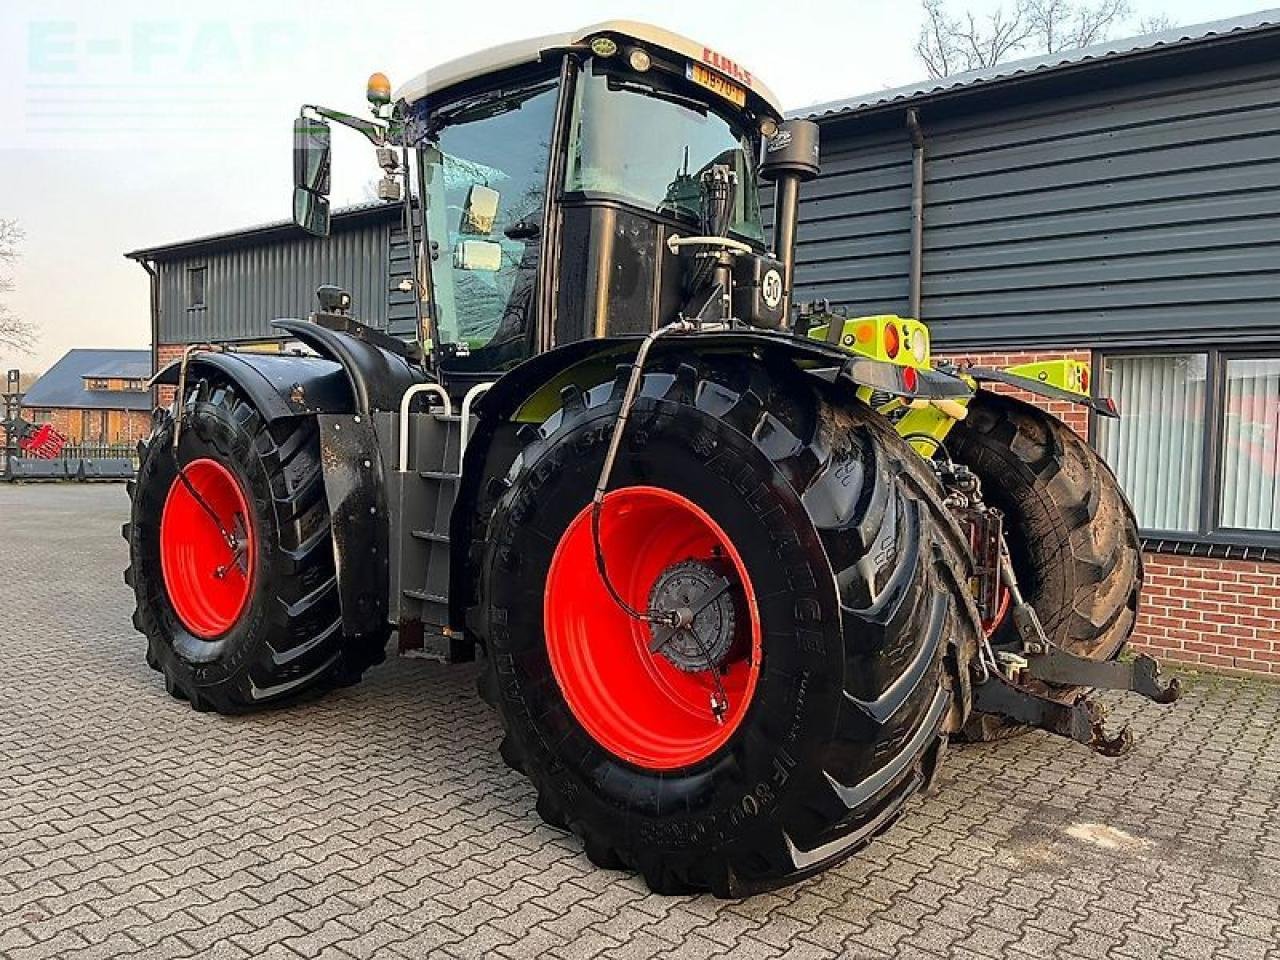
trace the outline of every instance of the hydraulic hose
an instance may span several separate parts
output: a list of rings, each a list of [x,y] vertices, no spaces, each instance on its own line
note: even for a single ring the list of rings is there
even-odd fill
[[[667,335],[691,331],[697,328],[689,320],[679,319],[648,334],[637,352],[623,399],[592,500],[591,525],[594,555],[597,568],[608,593],[617,606],[634,619],[649,623],[665,623],[675,627],[674,613],[668,618],[660,619],[634,609],[625,601],[610,580],[600,538],[600,523],[604,498],[626,425],[638,394],[644,368],[650,349],[657,340]]]
[[[243,553],[243,545],[239,537],[227,529],[217,514],[203,496],[191,482],[186,473],[186,468],[179,456],[179,446],[183,423],[183,414],[180,405],[178,415],[175,419],[173,437],[170,451],[179,479],[188,493],[214,524],[232,552],[232,562],[238,563]],[[198,343],[185,347],[181,360],[176,394],[179,405],[185,403],[187,368],[191,357],[196,351],[222,352],[222,348],[210,343]]]
[[[592,542],[596,565],[602,581],[613,602],[631,618],[651,625],[665,625],[675,630],[686,627],[704,657],[716,690],[711,702],[711,712],[717,723],[722,723],[729,707],[729,701],[718,669],[707,646],[694,628],[691,615],[686,624],[677,610],[660,617],[636,610],[620,595],[609,576],[601,542],[600,529],[604,498],[626,425],[638,394],[648,353],[655,342],[664,336],[696,330],[696,324],[681,318],[647,335],[638,350],[592,500],[591,521]]]

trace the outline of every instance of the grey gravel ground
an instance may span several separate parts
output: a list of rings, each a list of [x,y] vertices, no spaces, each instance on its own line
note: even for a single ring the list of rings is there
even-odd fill
[[[1131,720],[1139,739],[1134,754],[1116,762],[1039,734],[992,746],[953,749],[938,791],[913,801],[905,817],[854,861],[800,886],[742,902],[652,897],[633,876],[592,868],[573,838],[538,821],[530,787],[497,758],[498,723],[474,696],[474,669],[397,659],[373,671],[362,685],[294,709],[235,720],[197,714],[166,696],[129,624],[132,598],[122,583],[125,495],[122,486],[0,486],[0,957],[11,960],[45,957],[262,957],[477,956],[868,957],[1280,957],[1280,686],[1216,679],[1194,679],[1184,700],[1167,710],[1117,700],[1116,717]]]

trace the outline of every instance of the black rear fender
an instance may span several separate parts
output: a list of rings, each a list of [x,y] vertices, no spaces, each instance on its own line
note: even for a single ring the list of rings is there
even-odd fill
[[[904,375],[906,367],[856,355],[822,341],[761,331],[738,330],[670,336],[655,342],[650,354],[655,360],[670,353],[698,357],[720,353],[735,354],[750,353],[767,362],[771,360],[787,362],[827,382],[843,380],[859,387],[869,387],[896,395],[927,398],[970,398],[974,390],[960,378],[938,371],[918,369],[911,378]],[[526,404],[575,380],[574,371],[591,371],[602,365],[630,362],[643,339],[637,335],[579,341],[551,350],[526,362],[501,378],[485,395],[477,410],[482,418],[510,419]],[[907,386],[914,379],[914,389]]]

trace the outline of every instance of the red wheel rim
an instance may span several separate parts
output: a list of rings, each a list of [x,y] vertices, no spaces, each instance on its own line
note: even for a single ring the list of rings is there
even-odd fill
[[[721,527],[698,505],[671,490],[637,485],[606,494],[600,525],[601,545],[612,585],[633,609],[646,610],[654,583],[666,568],[685,560],[705,560],[717,554],[730,562],[737,579],[732,585],[747,616],[738,622],[732,650],[721,666],[721,682],[728,704],[720,723],[709,706],[717,690],[711,670],[694,673],[680,670],[660,653],[650,653],[650,626],[629,616],[611,599],[597,571],[591,532],[591,506],[577,514],[558,544],[547,576],[544,598],[544,629],[552,671],[572,713],[594,740],[615,755],[644,768],[667,770],[698,763],[722,748],[743,721],[756,687],[762,658],[760,618],[756,599],[743,559]]]
[[[194,635],[208,640],[227,632],[240,617],[248,601],[253,578],[256,544],[246,497],[234,475],[219,462],[207,458],[195,460],[185,467],[186,478],[194,489],[218,518],[217,524],[179,477],[175,477],[166,497],[160,523],[160,555],[163,580],[173,609],[184,626]],[[219,523],[243,540],[243,570],[219,528]]]

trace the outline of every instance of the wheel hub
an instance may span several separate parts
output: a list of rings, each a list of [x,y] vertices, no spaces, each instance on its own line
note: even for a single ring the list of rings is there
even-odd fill
[[[729,654],[734,638],[735,618],[733,601],[727,589],[728,581],[724,573],[710,563],[698,560],[685,560],[666,567],[655,580],[649,596],[649,614],[659,621],[674,617],[674,623],[666,629],[655,627],[655,650],[677,669],[691,674],[719,668]]]

